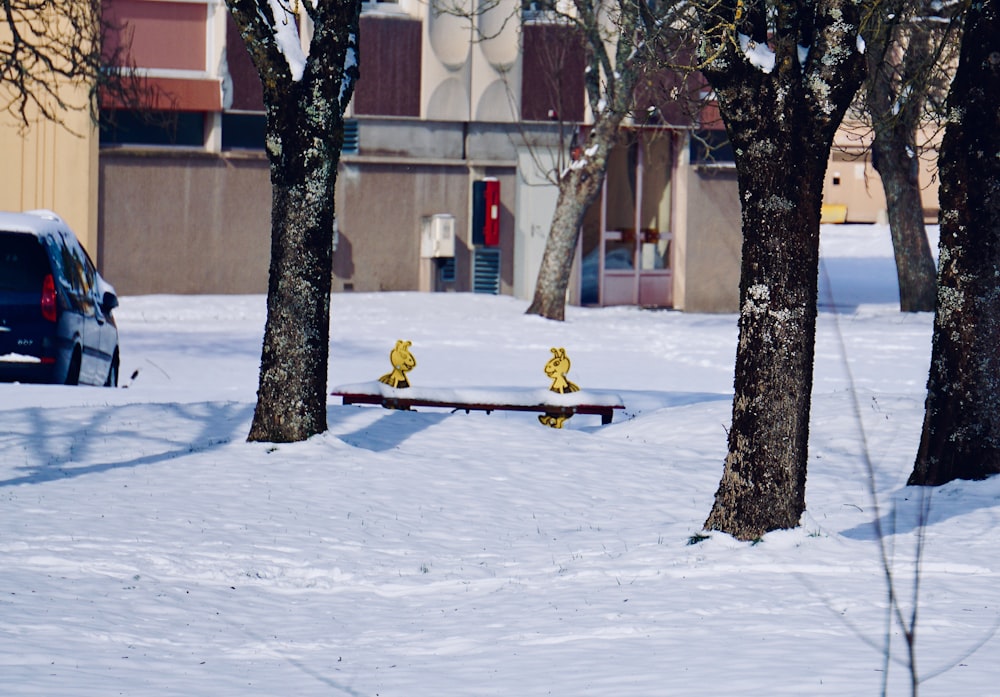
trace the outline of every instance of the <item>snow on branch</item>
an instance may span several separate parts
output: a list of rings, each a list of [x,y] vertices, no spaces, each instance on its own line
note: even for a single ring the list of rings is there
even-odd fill
[[[286,58],[293,81],[300,81],[303,76],[307,57],[302,47],[298,25],[298,0],[293,0],[295,7],[290,7],[280,0],[268,0],[272,12],[273,20],[271,24],[278,50]],[[267,20],[261,12],[262,19]],[[260,12],[260,4],[257,11]]]
[[[760,43],[756,42],[746,35],[739,33],[738,37],[740,48],[743,53],[750,63],[765,73],[771,73],[775,65],[775,55],[773,51],[766,43]]]

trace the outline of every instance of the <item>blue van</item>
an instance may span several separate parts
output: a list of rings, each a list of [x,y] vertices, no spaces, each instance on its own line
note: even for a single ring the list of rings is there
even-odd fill
[[[117,386],[119,366],[118,331],[112,312],[119,302],[114,289],[101,276],[74,234],[60,217],[48,211],[31,211],[24,213],[0,213],[0,382],[25,382]]]

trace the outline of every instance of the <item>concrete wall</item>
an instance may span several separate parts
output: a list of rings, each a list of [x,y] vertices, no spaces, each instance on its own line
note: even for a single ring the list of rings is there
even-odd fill
[[[266,293],[270,242],[270,190],[268,164],[263,155],[230,157],[195,153],[119,152],[105,149],[100,161],[100,262],[106,276],[121,294],[176,293]]]
[[[689,312],[734,312],[738,310],[742,238],[741,229],[741,212],[735,168],[714,166],[692,165],[682,155],[675,176],[675,207],[674,270],[674,307]]]
[[[100,266],[121,294],[178,293],[266,293],[270,246],[270,189],[268,163],[264,155],[105,149],[100,162]],[[479,161],[461,158],[463,149],[494,157],[496,134],[489,131],[481,138],[468,138],[460,123],[447,128],[431,125],[439,139],[415,133],[410,142],[421,158],[397,154],[404,146],[397,128],[361,128],[366,148],[381,154],[342,157],[336,186],[338,234],[333,267],[333,291],[400,291],[421,289],[420,220],[435,213],[453,214],[456,224],[456,282],[447,289],[465,291],[473,287],[470,220],[472,181],[489,176],[500,180],[501,293],[512,293],[514,281],[514,214],[516,194],[516,166],[496,157]]]
[[[459,268],[467,268],[469,261],[467,240],[468,218],[468,172],[464,166],[416,165],[353,159],[342,164],[337,185],[339,240],[334,263],[334,290],[375,291],[416,290],[419,286],[419,239],[421,218],[438,213],[447,213],[456,217],[456,262]],[[459,285],[458,290],[468,290],[468,283]]]
[[[471,289],[472,265],[470,208],[472,180],[486,177],[498,178],[501,186],[500,224],[501,242],[501,293],[511,293],[513,284],[514,218],[515,180],[513,167],[470,167],[463,164],[398,162],[353,157],[342,162],[337,187],[339,242],[334,257],[334,291],[349,290],[362,292],[416,290],[421,288],[419,236],[421,218],[441,213],[454,215],[456,235],[456,282],[450,289],[463,292]]]

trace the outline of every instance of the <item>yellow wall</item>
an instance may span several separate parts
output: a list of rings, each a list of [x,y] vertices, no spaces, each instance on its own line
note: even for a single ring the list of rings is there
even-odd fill
[[[52,210],[61,216],[75,232],[94,260],[98,261],[98,223],[97,202],[98,180],[98,135],[87,111],[64,113],[65,125],[35,120],[29,127],[22,127],[17,116],[0,111],[0,210],[16,211],[43,208]]]

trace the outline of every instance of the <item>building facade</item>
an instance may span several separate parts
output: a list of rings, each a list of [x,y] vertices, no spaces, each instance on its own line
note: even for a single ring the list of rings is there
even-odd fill
[[[584,52],[564,27],[516,0],[505,0],[473,21],[435,12],[422,0],[365,3],[361,20],[361,74],[351,106],[336,190],[337,231],[333,275],[333,291],[471,291],[531,298],[558,191],[551,175],[569,163],[573,141],[590,120],[584,98]],[[105,6],[141,78],[142,108],[106,100],[99,135],[82,138],[80,165],[67,176],[63,156],[26,155],[20,169],[24,188],[56,176],[61,183],[52,190],[72,191],[93,204],[66,202],[65,194],[11,199],[5,208],[51,207],[62,213],[81,234],[101,269],[122,294],[169,293],[265,293],[270,245],[270,189],[260,82],[223,0],[113,0]],[[668,116],[655,128],[626,128],[610,162],[604,192],[585,217],[569,300],[581,304],[632,304],[700,311],[731,311],[737,308],[741,238],[736,176],[731,163],[703,157],[692,134],[703,124]],[[46,176],[34,175],[33,157]]]
[[[582,46],[567,39],[566,28],[509,0],[474,21],[434,12],[420,0],[366,3],[361,20],[361,75],[348,115],[348,133],[337,179],[337,226],[333,284],[334,292],[410,290],[483,292],[531,297],[557,194],[551,174],[566,162],[577,124],[586,124]],[[113,0],[114,21],[130,30],[133,58],[148,84],[154,109],[141,112],[106,103],[100,160],[99,264],[123,293],[237,293],[265,291],[270,237],[270,191],[263,142],[264,117],[259,81],[224,3],[214,0]],[[738,286],[739,212],[732,169],[690,163],[687,125],[646,132],[630,131],[612,165],[605,194],[586,220],[570,302],[635,304],[703,310],[734,309]],[[447,245],[435,247],[426,239],[444,229],[454,232]]]

